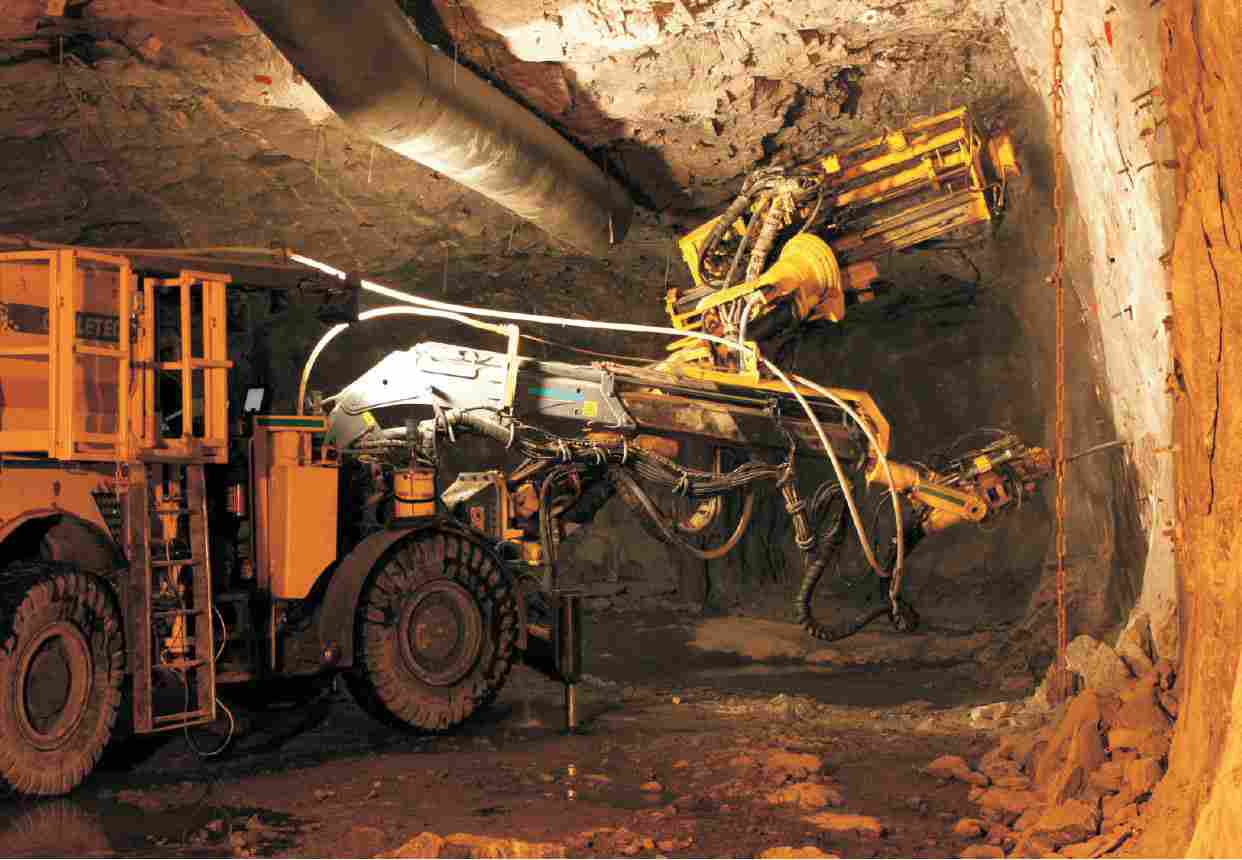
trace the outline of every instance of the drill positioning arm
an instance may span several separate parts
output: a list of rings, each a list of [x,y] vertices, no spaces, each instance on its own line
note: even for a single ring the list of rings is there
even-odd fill
[[[764,167],[751,174],[726,212],[693,230],[678,242],[694,285],[686,291],[670,290],[665,304],[674,328],[700,331],[743,342],[761,342],[811,320],[841,321],[849,305],[874,298],[878,258],[967,226],[989,222],[1003,209],[1007,179],[1020,174],[1009,137],[1002,132],[985,141],[976,133],[965,108],[958,108],[795,167]],[[727,367],[735,361],[733,354],[686,339],[668,347],[683,360],[696,360]]]
[[[956,458],[937,471],[910,465],[890,462],[891,485],[881,469],[873,468],[867,477],[893,489],[907,498],[917,514],[920,529],[925,534],[941,531],[961,523],[978,523],[1019,502],[1024,495],[1035,490],[1037,482],[1052,471],[1050,454],[1043,448],[1026,446],[1012,434],[1005,433],[989,445]]]

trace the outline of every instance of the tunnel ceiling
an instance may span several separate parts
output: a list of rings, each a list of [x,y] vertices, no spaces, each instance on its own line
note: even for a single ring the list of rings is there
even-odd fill
[[[0,20],[0,136],[8,157],[0,170],[6,201],[0,232],[95,245],[294,245],[375,272],[414,263],[535,251],[568,254],[480,197],[349,132],[230,0],[70,2],[65,19],[45,19],[46,0],[16,0],[16,12]],[[966,102],[985,123],[1003,117],[1022,86],[994,7],[960,0],[918,0],[904,3],[597,0],[588,3],[559,0],[405,0],[402,5],[421,34],[538,112],[623,180],[646,210],[621,255],[662,269],[667,230],[731,195],[747,171],[762,163],[800,159],[910,117]]]
[[[591,147],[601,149],[648,205],[680,211],[717,203],[736,189],[741,176],[757,165],[777,160],[808,158],[859,133],[964,102],[994,114],[1017,75],[995,19],[964,3],[948,0],[880,5],[855,2],[647,2],[643,0],[604,0],[592,3],[484,0],[463,4],[439,0],[437,22],[450,41],[475,66],[504,82],[548,118]]]

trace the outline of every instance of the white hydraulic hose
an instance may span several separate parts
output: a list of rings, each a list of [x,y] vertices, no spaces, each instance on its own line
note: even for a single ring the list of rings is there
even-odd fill
[[[439,311],[417,315],[444,317],[477,326],[477,321],[464,319],[463,315],[590,329],[656,334],[677,338],[693,337],[702,341],[720,344],[739,352],[755,355],[749,348],[735,340],[704,333],[641,324],[604,322],[480,308],[428,299],[364,279],[358,281],[362,289],[405,303]],[[838,405],[864,431],[889,481],[895,517],[897,552],[893,571],[885,571],[875,558],[866,529],[851,493],[844,471],[820,423],[807,402],[788,376],[766,358],[758,354],[759,359],[784,383],[805,411],[828,457],[843,491],[855,530],[869,566],[881,577],[898,577],[904,560],[903,535],[899,505],[886,455],[870,429],[855,411],[825,388],[798,377],[800,381]],[[347,278],[345,273],[327,264],[299,254],[290,253],[288,258],[343,281]],[[340,333],[330,330],[324,337],[329,341]],[[302,372],[304,380],[309,377],[309,367]],[[358,315],[360,320],[373,311]],[[375,311],[392,310],[382,307]]]
[[[304,413],[305,395],[310,374],[319,356],[332,340],[349,327],[351,323],[339,323],[333,327],[321,337],[311,352],[303,368],[300,379],[297,403],[297,415],[301,417]]]
[[[738,331],[737,342],[739,346],[738,351],[742,352],[749,351],[745,344],[747,329],[751,311],[754,303],[748,299],[744,304],[741,311]]]
[[[832,447],[828,445],[824,431],[809,404],[784,372],[764,356],[759,356],[764,365],[785,384],[804,410],[825,447],[827,455],[839,482],[867,562],[878,575],[886,579],[891,573],[884,570],[875,557],[860,514],[848,484],[842,467]],[[842,400],[824,388],[795,375],[799,381],[831,400],[859,425],[865,434],[890,480],[890,488],[896,521],[896,534],[898,542],[898,553],[895,561],[894,574],[904,560],[900,544],[903,539],[899,507],[896,491],[891,489],[892,485],[887,458],[870,429],[857,413]]]
[[[900,583],[899,573],[904,565],[904,535],[898,495],[887,457],[882,450],[871,429],[853,410],[850,406],[826,388],[795,373],[793,377],[798,383],[815,391],[833,402],[855,421],[862,430],[877,453],[877,460],[887,481],[895,519],[896,556],[894,561],[893,584],[890,595],[894,600]],[[851,507],[851,512],[857,527],[858,515],[851,498],[847,493],[846,498]],[[868,562],[878,571],[875,560],[870,554],[870,547],[869,543],[863,548],[868,554]],[[780,370],[765,359],[765,363],[779,375]],[[835,459],[835,455],[830,452],[830,460]]]
[[[401,302],[452,313],[542,324],[601,330],[621,331],[664,335],[681,339],[688,336],[734,349],[739,349],[736,341],[704,333],[678,330],[672,328],[620,322],[604,322],[480,308],[428,299],[388,287],[362,278],[358,283],[362,289]],[[291,253],[288,258],[345,281],[346,274],[326,264],[301,255]]]

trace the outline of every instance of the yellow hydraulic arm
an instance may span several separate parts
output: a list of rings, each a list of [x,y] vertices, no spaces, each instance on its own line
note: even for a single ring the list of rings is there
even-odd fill
[[[871,299],[877,258],[969,225],[989,222],[1003,206],[1006,181],[1020,173],[1010,139],[1002,132],[985,141],[976,131],[964,107],[917,120],[905,129],[884,134],[794,168],[763,168],[752,174],[727,210],[678,240],[694,285],[686,291],[670,290],[665,305],[675,328],[757,342],[805,320],[842,320],[848,304]],[[714,355],[690,339],[669,346],[682,359],[728,365],[725,350]]]

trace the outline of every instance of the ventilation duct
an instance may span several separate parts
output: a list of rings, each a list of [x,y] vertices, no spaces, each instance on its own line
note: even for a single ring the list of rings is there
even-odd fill
[[[240,6],[345,122],[375,142],[456,180],[584,253],[603,255],[626,235],[633,208],[626,192],[595,164],[540,119],[421,39],[394,0],[238,0]]]

